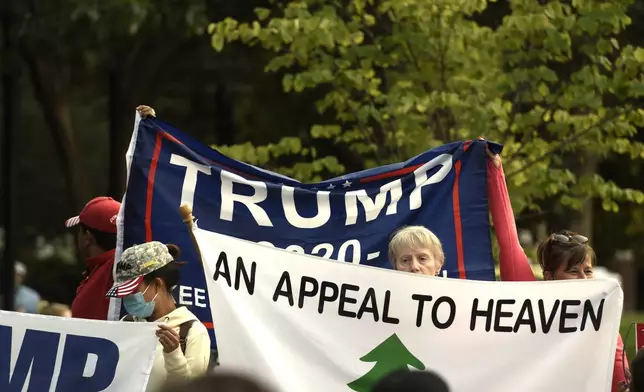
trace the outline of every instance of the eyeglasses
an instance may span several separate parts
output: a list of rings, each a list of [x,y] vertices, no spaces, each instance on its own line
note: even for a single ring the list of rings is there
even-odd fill
[[[588,243],[588,238],[584,236],[576,234],[575,235],[571,235],[555,233],[556,234],[552,234],[551,239],[557,242],[563,243],[567,243],[574,242],[582,245]]]

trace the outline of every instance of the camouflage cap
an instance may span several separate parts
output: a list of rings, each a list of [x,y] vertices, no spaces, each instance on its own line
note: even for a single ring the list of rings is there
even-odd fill
[[[132,246],[124,251],[116,265],[115,272],[115,281],[113,286],[106,295],[108,297],[114,297],[121,298],[130,294],[136,291],[144,276],[174,261],[166,245],[160,242],[153,241],[148,243]]]

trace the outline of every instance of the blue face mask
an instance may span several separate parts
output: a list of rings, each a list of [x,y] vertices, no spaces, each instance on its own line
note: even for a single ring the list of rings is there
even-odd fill
[[[155,306],[155,302],[156,296],[149,302],[145,301],[144,296],[145,293],[150,286],[148,286],[143,293],[139,292],[130,295],[123,298],[123,303],[125,308],[128,313],[134,316],[141,318],[146,318],[151,316],[154,310]]]

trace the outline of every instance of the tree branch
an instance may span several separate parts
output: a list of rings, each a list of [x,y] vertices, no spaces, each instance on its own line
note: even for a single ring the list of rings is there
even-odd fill
[[[514,171],[507,174],[506,179],[512,178],[514,176],[521,173],[538,162],[539,162],[551,155],[560,150],[566,145],[578,140],[583,136],[589,133],[593,130],[605,124],[609,121],[616,119],[620,115],[618,114],[609,118],[605,117],[598,123],[591,126],[577,133],[572,136],[567,138],[562,141],[555,147],[540,156],[535,158],[528,163],[522,167]]]
[[[62,171],[66,182],[70,209],[75,210],[88,198],[90,189],[88,176],[85,171],[85,165],[80,152],[77,147],[74,135],[69,102],[66,94],[61,93],[56,85],[58,79],[54,76],[48,74],[44,63],[27,44],[23,41],[20,46],[20,52],[27,66],[36,99],[39,103],[46,123],[50,131],[59,158]],[[57,68],[53,73],[57,74],[61,71]]]

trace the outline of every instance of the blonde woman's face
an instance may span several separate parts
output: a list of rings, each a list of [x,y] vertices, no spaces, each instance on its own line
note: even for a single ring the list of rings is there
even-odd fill
[[[436,256],[436,252],[429,248],[423,247],[416,248],[410,248],[402,249],[396,256],[395,269],[399,271],[435,276],[438,274],[442,266],[440,259]]]

